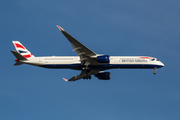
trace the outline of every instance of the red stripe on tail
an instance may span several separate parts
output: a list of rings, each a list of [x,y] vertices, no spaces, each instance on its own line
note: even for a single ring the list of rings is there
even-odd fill
[[[34,54],[30,53],[32,54],[24,55],[22,55],[26,58],[29,58]]]
[[[25,47],[19,44],[16,43],[14,44],[16,48],[20,48],[25,49]]]

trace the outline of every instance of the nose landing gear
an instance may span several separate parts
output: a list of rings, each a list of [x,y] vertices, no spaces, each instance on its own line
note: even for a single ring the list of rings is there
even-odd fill
[[[156,73],[157,68],[155,66],[153,74],[155,75]]]

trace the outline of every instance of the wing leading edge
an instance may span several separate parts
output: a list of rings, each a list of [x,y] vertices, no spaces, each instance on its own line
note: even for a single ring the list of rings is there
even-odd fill
[[[74,49],[73,51],[76,51],[79,56],[82,55],[89,56],[93,56],[97,54],[95,53],[91,50],[85,46],[77,40],[67,33],[64,29],[57,25],[57,26],[59,29],[63,34],[69,41],[70,42],[71,42]]]

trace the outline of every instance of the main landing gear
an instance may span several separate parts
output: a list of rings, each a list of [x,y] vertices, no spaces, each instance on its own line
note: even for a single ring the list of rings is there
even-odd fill
[[[91,79],[91,75],[89,75],[90,71],[91,70],[87,67],[89,66],[84,67],[82,68],[85,73],[84,78],[83,76],[84,81],[86,79]]]
[[[155,66],[153,74],[155,75],[156,73],[157,68]]]

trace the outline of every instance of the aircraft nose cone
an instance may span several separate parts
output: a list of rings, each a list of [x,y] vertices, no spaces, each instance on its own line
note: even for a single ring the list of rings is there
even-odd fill
[[[161,66],[164,67],[165,66],[161,61]]]

